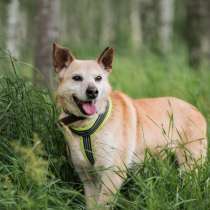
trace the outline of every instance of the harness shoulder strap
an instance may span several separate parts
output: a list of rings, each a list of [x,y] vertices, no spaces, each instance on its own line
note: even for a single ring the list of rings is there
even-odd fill
[[[77,129],[70,127],[71,131],[76,134],[80,136],[89,136],[96,132],[98,129],[102,127],[106,120],[106,118],[108,118],[110,114],[111,108],[110,110],[111,103],[109,102],[108,101],[105,112],[99,115],[98,117],[92,126],[88,129]]]
[[[110,116],[112,108],[112,103],[110,98],[109,100],[104,113],[100,114],[96,120],[88,129],[84,128],[75,128],[68,126],[71,131],[75,134],[79,136],[80,136],[82,148],[83,154],[89,161],[92,164],[90,165],[94,165],[95,162],[93,150],[91,139],[91,135],[92,135],[97,132],[100,128],[102,128],[109,116]]]

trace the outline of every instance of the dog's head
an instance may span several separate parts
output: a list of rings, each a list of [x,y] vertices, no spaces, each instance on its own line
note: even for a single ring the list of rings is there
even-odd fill
[[[53,64],[58,75],[59,79],[59,84],[56,93],[57,103],[65,110],[77,116],[93,117],[95,114],[104,112],[106,105],[111,89],[111,87],[108,81],[108,76],[112,69],[112,64],[114,53],[114,48],[106,48],[99,57],[95,60],[79,60],[75,58],[69,50],[58,45],[54,43],[53,46]]]

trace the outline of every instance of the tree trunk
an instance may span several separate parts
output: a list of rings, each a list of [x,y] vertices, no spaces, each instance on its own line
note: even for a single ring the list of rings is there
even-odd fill
[[[0,50],[1,48],[6,49],[8,47],[7,44],[8,33],[7,29],[9,29],[5,26],[8,26],[8,19],[4,17],[7,17],[8,13],[8,2],[2,1],[0,1],[0,11],[1,9],[0,18],[0,27],[1,31],[0,46]]]
[[[142,30],[144,39],[144,43],[151,48],[153,49],[151,50],[159,50],[158,41],[157,36],[158,38],[158,31],[159,27],[158,18],[159,14],[158,9],[158,5],[159,1],[155,0],[141,0],[141,12],[142,26]]]
[[[162,51],[166,53],[171,50],[172,44],[173,25],[174,13],[174,0],[160,0],[159,5],[160,24],[159,29],[160,48]]]
[[[205,1],[203,8],[204,6],[205,8],[205,16],[202,18],[204,18],[203,23],[203,33],[200,35],[202,35],[201,40],[201,48],[203,59],[207,60],[209,63],[210,53],[210,1]]]
[[[8,24],[7,37],[7,41],[6,45],[8,50],[9,50],[12,55],[13,56],[17,58],[19,57],[19,42],[18,44],[19,38],[19,18],[20,14],[19,9],[19,1],[17,0],[11,0],[11,1],[8,6]]]
[[[142,42],[142,29],[140,13],[140,1],[142,0],[131,0],[130,2],[131,6],[130,11],[130,17],[131,31],[131,35],[132,47],[135,51],[136,50],[140,49]]]
[[[64,1],[61,8],[62,12],[61,14],[62,18],[60,22],[61,28],[61,32],[62,36],[61,38],[62,40],[66,40],[70,45],[72,47],[81,45],[81,37],[82,33],[81,30],[82,26],[81,22],[81,15],[84,11],[82,7],[81,6],[81,1],[75,1],[73,5],[72,2],[73,1]],[[79,26],[78,24],[79,21]],[[70,39],[68,38],[71,37]]]
[[[114,37],[114,33],[113,20],[113,9],[110,0],[105,0],[103,3],[102,10],[101,8],[102,13],[101,28],[100,41],[100,45],[104,47],[105,46],[109,45],[112,40],[113,42]]]
[[[186,20],[187,29],[186,34],[186,40],[188,45],[189,57],[189,61],[190,65],[196,68],[199,67],[200,64],[203,58],[205,58],[206,54],[209,53],[209,26],[210,28],[209,21],[209,16],[210,18],[209,11],[209,2],[205,0],[187,0],[186,11],[187,15]]]
[[[34,82],[35,84],[39,83],[41,85],[47,86],[48,88],[53,89],[54,85],[53,73],[52,64],[52,43],[57,40],[57,39],[59,35],[59,29],[60,5],[60,1],[56,0],[37,0],[37,12],[36,29],[37,33],[36,37],[35,56],[35,66],[41,73],[42,77],[41,79],[35,70],[34,75]]]

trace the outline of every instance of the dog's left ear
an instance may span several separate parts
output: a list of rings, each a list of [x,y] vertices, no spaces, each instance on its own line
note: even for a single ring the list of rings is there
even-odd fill
[[[109,47],[107,47],[101,54],[97,60],[100,65],[106,70],[109,72],[111,72],[112,69],[112,65],[114,56],[114,49]]]
[[[68,67],[73,60],[75,59],[73,55],[70,53],[68,49],[61,46],[56,43],[53,43],[53,65],[55,69],[56,72],[58,73],[64,68]]]

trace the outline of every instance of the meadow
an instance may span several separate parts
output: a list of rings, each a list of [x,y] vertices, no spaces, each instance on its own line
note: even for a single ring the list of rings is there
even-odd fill
[[[85,205],[82,186],[75,172],[66,159],[64,138],[57,125],[57,117],[59,112],[54,103],[53,94],[45,88],[35,88],[30,79],[32,68],[22,62],[13,60],[4,54],[0,62],[0,71],[4,72],[0,78],[0,210],[51,210],[84,209]],[[138,164],[133,170],[129,170],[127,179],[121,190],[117,194],[112,209],[128,210],[185,210],[210,210],[210,169],[209,160],[196,172],[180,173],[172,154],[165,160],[161,160],[148,154],[143,164]],[[210,68],[204,64],[200,69],[196,70],[191,69],[188,64],[183,52],[179,52],[164,57],[145,52],[140,55],[124,54],[116,56],[110,79],[114,89],[120,89],[135,98],[163,96],[172,95],[183,99],[197,106],[205,116],[209,123],[210,117]]]

